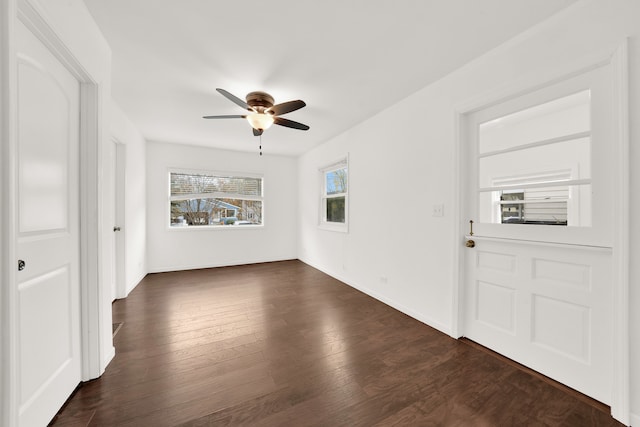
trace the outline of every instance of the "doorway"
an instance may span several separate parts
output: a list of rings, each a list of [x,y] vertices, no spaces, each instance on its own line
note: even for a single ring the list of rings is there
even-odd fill
[[[99,377],[110,358],[109,348],[105,343],[104,325],[110,314],[105,311],[99,253],[101,216],[98,166],[102,116],[101,86],[82,65],[41,15],[26,2],[20,1],[3,22],[8,22],[9,49],[3,53],[2,72],[7,75],[2,116],[3,134],[7,136],[2,165],[4,173],[2,190],[8,202],[3,208],[3,249],[9,268],[3,271],[3,299],[2,346],[5,356],[1,374],[2,382],[0,422],[9,425],[45,425],[80,381]]]
[[[621,50],[596,64],[592,62],[543,84],[531,77],[528,91],[521,83],[501,91],[501,96],[467,106],[460,111],[459,163],[461,174],[459,233],[461,237],[459,295],[455,300],[458,310],[456,335],[471,339],[611,406],[614,417],[624,421],[628,416],[628,387],[623,380],[628,373],[627,354],[617,337],[629,327],[616,311],[625,311],[622,295],[626,295],[628,285],[618,272],[624,269],[625,196],[624,175],[624,153],[628,146],[620,125],[625,122],[624,103],[619,95],[626,82],[622,70],[625,54]]]
[[[20,22],[17,28],[18,72],[18,158],[16,176],[17,183],[16,248],[18,258],[17,291],[18,313],[17,320],[19,410],[18,425],[43,425],[47,424],[81,380],[80,279],[80,198],[79,191],[80,83],[27,27]]]
[[[112,280],[111,289],[112,300],[126,297],[125,268],[125,254],[126,248],[125,241],[126,237],[125,214],[126,154],[126,146],[112,138],[110,155],[112,176],[111,189],[111,196],[110,198],[113,202],[113,236],[112,245],[113,251],[111,268],[112,272],[111,276]]]

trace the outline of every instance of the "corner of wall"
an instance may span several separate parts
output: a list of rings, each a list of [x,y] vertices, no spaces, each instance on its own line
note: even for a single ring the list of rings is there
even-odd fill
[[[368,288],[343,275],[330,270],[313,262],[308,259],[303,258],[299,258],[299,260],[312,267],[318,270],[371,297],[415,319],[424,324],[450,336],[452,332],[450,327],[436,320],[398,302]]]

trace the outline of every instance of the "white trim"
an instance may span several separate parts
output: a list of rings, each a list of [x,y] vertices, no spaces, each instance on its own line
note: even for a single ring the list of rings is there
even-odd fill
[[[344,167],[348,167],[348,153],[345,157],[339,160],[325,165],[319,168],[319,171],[325,172],[328,171],[340,169]]]
[[[14,303],[17,299],[16,282],[16,257],[15,208],[15,168],[17,156],[16,140],[17,136],[16,121],[16,61],[14,45],[17,9],[16,0],[0,1],[0,62],[1,66],[0,99],[1,106],[0,110],[2,130],[0,137],[0,195],[1,199],[0,212],[1,221],[0,256],[0,335],[0,381],[0,425],[12,426],[17,424],[19,399],[16,393],[17,373],[14,368],[16,361],[15,350],[18,338],[13,332],[16,328],[16,315]]]
[[[452,212],[453,216],[451,235],[455,237],[454,241],[458,243],[453,245],[452,272],[451,318],[450,321],[451,325],[450,336],[454,338],[460,338],[463,334],[463,308],[465,304],[463,286],[465,282],[464,269],[464,254],[463,249],[465,232],[463,228],[465,219],[465,205],[464,201],[465,197],[463,189],[465,180],[462,176],[462,172],[466,170],[464,162],[465,158],[462,154],[461,148],[465,140],[464,126],[465,128],[464,112],[460,112],[454,109],[454,135],[452,171],[454,193],[452,198],[453,202]]]
[[[479,188],[477,192],[487,192],[500,191],[520,189],[535,188],[560,187],[570,186],[585,185],[593,183],[591,179],[575,179],[571,180],[558,181],[544,182],[539,182],[528,184],[517,184],[497,186]]]
[[[572,167],[567,169],[553,170],[547,170],[537,173],[531,173],[505,176],[493,177],[491,181],[492,186],[512,186],[516,187],[521,184],[533,183],[538,184],[542,184],[550,182],[565,182],[572,179],[573,171]]]
[[[113,236],[115,272],[115,277],[111,279],[115,281],[115,294],[111,296],[113,300],[123,298],[127,296],[126,283],[126,259],[127,246],[126,199],[127,177],[127,145],[123,143],[112,135],[111,141],[113,152],[113,164],[109,166],[115,166],[111,172],[115,174],[111,180],[115,188],[113,189],[114,201],[116,209],[113,213],[113,225],[121,228],[120,232],[114,232]]]
[[[81,227],[80,231],[81,263],[80,277],[81,283],[81,293],[82,377],[84,381],[99,377],[103,372],[100,353],[101,341],[100,337],[101,301],[101,291],[100,259],[100,238],[99,225],[102,216],[99,207],[99,196],[98,171],[100,151],[98,145],[101,138],[100,121],[100,96],[98,86],[90,83],[81,83],[81,107],[80,182],[80,217]]]
[[[489,108],[496,105],[551,86],[597,69],[610,63],[613,53],[609,50],[602,50],[551,71],[538,71],[524,75],[518,78],[514,79],[458,104],[454,109],[456,113],[462,116],[470,114],[482,109]]]
[[[136,278],[130,282],[131,285],[127,284],[123,298],[129,297],[128,296],[132,290],[136,288],[141,281],[146,277],[148,273],[144,272],[143,272],[139,274],[137,278]]]
[[[616,186],[619,191],[615,196],[617,205],[615,222],[613,259],[615,267],[613,289],[614,304],[613,335],[613,375],[611,413],[614,418],[629,426],[630,421],[629,348],[629,235],[629,159],[628,76],[628,43],[626,39],[614,53],[609,50],[596,52],[559,69],[529,74],[486,92],[464,103],[459,104],[454,110],[454,120],[456,128],[453,169],[457,172],[456,176],[458,188],[455,200],[459,206],[452,211],[457,213],[454,223],[456,240],[459,244],[454,250],[454,277],[451,336],[456,337],[463,336],[464,296],[464,274],[459,273],[465,269],[463,247],[468,226],[464,219],[465,211],[465,196],[462,190],[466,177],[459,176],[466,171],[466,167],[463,147],[465,142],[465,116],[476,111],[579,75],[605,65],[611,64],[614,70],[615,107],[618,119]],[[633,422],[640,425],[639,419]]]
[[[148,272],[149,274],[158,273],[193,270],[235,266],[246,265],[275,262],[295,260],[297,256],[283,256],[285,257],[263,258],[258,258],[249,260],[245,259],[240,259],[219,263],[193,264],[187,265],[163,266],[159,268],[151,268]]]
[[[54,55],[81,83],[91,83],[96,84],[88,72],[69,49],[55,31],[48,23],[46,13],[39,4],[37,0],[17,0],[17,15],[20,20]]]
[[[617,146],[616,169],[614,185],[617,191],[614,197],[617,215],[614,221],[614,244],[613,261],[614,270],[613,291],[613,311],[614,315],[613,324],[613,380],[611,402],[611,411],[614,418],[627,425],[631,422],[630,393],[630,351],[629,340],[630,334],[629,315],[629,278],[630,262],[629,258],[630,242],[629,238],[630,216],[629,198],[630,194],[629,133],[629,112],[628,39],[625,39],[615,52],[612,59],[612,65],[614,76],[613,88],[614,96],[614,117],[618,118],[616,125],[617,138],[614,142]],[[638,418],[633,424],[640,425]]]
[[[340,223],[335,223],[325,222],[321,221],[318,225],[318,229],[325,231],[338,232],[343,233],[347,233],[349,232],[347,223],[345,222],[344,224]]]
[[[588,138],[591,136],[591,131],[586,131],[552,138],[533,142],[497,150],[479,153],[478,158],[488,157],[492,156],[539,147],[563,142],[572,141],[579,139]]]
[[[231,225],[210,225],[188,226],[169,226],[165,229],[170,232],[175,231],[185,232],[190,231],[201,232],[205,230],[225,230],[229,229],[232,230],[243,229],[247,230],[256,229],[262,229],[266,228],[263,220],[263,224],[259,224]]]

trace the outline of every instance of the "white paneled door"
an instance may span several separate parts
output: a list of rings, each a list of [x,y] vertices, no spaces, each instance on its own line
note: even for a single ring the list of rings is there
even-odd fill
[[[79,82],[23,24],[19,23],[17,28],[18,82],[18,158],[16,180],[18,186],[16,207],[17,253],[22,263],[17,274],[18,316],[17,356],[18,360],[17,384],[19,407],[19,426],[46,426],[81,380],[79,273]]]
[[[494,240],[479,237],[474,239],[476,247],[467,251],[467,299],[465,333],[467,337],[604,403],[611,404],[612,347],[611,332],[611,252],[607,250]]]
[[[475,341],[600,401],[611,405],[613,381],[613,242],[614,194],[613,168],[615,134],[613,125],[612,74],[610,65],[601,65],[567,79],[473,112],[466,116],[465,180],[466,220],[473,220],[474,234],[466,236],[476,244],[465,247],[464,335]]]

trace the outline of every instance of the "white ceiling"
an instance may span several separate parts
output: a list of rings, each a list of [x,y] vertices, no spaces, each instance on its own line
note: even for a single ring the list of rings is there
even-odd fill
[[[202,115],[243,114],[243,110],[215,91],[218,86],[243,99],[249,91],[260,90],[270,93],[278,103],[296,99],[305,100],[307,107],[288,114],[286,118],[307,124],[312,129],[304,131],[275,126],[264,132],[263,143],[265,153],[298,155],[350,128],[568,6],[577,0],[247,0],[239,1],[188,0],[84,0],[113,50],[113,98],[147,140],[191,144],[245,151],[257,151],[258,141],[245,120],[203,120]]]

